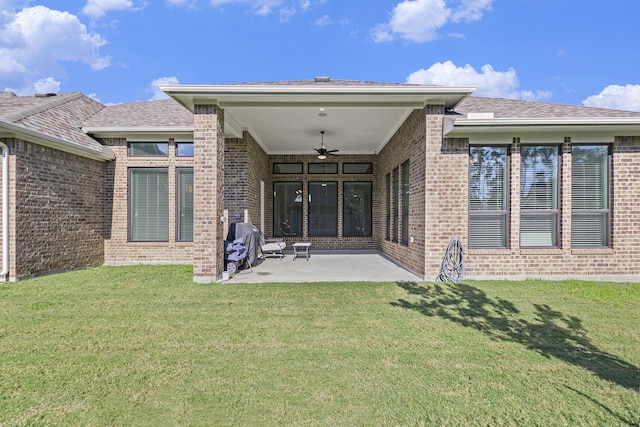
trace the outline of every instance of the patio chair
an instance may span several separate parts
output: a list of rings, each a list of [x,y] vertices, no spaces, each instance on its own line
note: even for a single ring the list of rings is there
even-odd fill
[[[284,256],[283,250],[286,248],[286,243],[281,239],[276,238],[270,239],[265,239],[263,234],[261,235],[260,244],[260,248],[262,253],[262,257],[265,258],[268,256],[278,256],[281,260]]]

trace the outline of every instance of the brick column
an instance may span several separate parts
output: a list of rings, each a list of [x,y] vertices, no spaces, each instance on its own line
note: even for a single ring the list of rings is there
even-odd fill
[[[443,133],[444,105],[428,105],[424,111],[425,115],[426,127],[425,194],[425,230],[424,275],[427,280],[431,280],[437,276],[449,242],[452,237],[459,237],[462,241],[465,251],[467,247],[468,199],[468,144],[466,139],[443,139]]]
[[[201,283],[208,283],[216,280],[224,269],[223,232],[223,223],[219,220],[223,214],[224,168],[224,111],[215,105],[196,105],[194,117],[194,206],[193,281]]]

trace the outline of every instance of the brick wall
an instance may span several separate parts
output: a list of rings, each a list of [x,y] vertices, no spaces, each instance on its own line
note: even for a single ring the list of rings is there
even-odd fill
[[[612,147],[612,248],[598,249],[571,249],[571,142],[561,142],[560,176],[560,247],[548,249],[528,249],[519,247],[520,195],[520,145],[516,143],[511,145],[510,169],[510,248],[501,250],[466,250],[466,273],[468,277],[569,277],[599,275],[640,275],[640,260],[638,249],[640,245],[640,211],[637,207],[637,202],[640,198],[640,188],[636,185],[640,176],[640,137],[617,137]],[[462,175],[467,175],[468,165],[467,141],[457,155],[455,162],[459,167],[464,164]],[[456,232],[463,237],[463,246],[467,248],[467,218],[458,225]],[[456,169],[452,169],[443,175],[443,179],[449,178],[452,184],[461,181]],[[467,184],[462,187],[468,200]],[[454,141],[445,139],[445,145]]]
[[[266,190],[266,182],[268,178],[268,156],[248,131],[243,133],[243,138],[226,138],[225,143],[225,181],[224,206],[229,212],[229,219],[230,223],[245,222],[245,210],[248,210],[249,222],[260,228],[260,182],[265,181],[265,198],[268,194]]]
[[[397,260],[413,271],[420,275],[424,275],[425,257],[425,250],[431,243],[427,241],[425,212],[428,204],[426,188],[429,177],[432,173],[427,167],[427,117],[430,112],[428,108],[421,110],[415,110],[393,136],[377,157],[375,165],[378,172],[377,177],[377,185],[378,189],[374,212],[376,244],[382,252]],[[392,227],[390,240],[385,240],[386,222],[386,175],[391,173],[393,181],[393,170],[400,167],[405,160],[409,160],[409,237],[414,239],[407,244],[400,243],[400,236],[394,236]],[[400,197],[397,212],[391,211],[391,217],[398,215],[398,233],[402,231],[402,197]]]
[[[104,257],[103,232],[103,193],[102,189],[103,163],[20,140],[2,140],[10,147],[10,264],[9,281],[28,276],[102,264]]]
[[[128,157],[127,139],[123,138],[101,139],[102,144],[108,145],[116,155],[116,160],[105,164],[105,172],[103,180],[103,185],[105,189],[104,228],[105,241],[104,243],[105,265],[117,265],[139,263],[191,263],[193,255],[192,250],[193,246],[192,242],[183,242],[177,241],[177,221],[176,214],[177,198],[176,169],[182,167],[193,167],[194,162],[193,157],[176,157],[175,139],[169,139],[169,152],[167,157]],[[128,202],[129,194],[128,184],[129,178],[129,168],[168,168],[169,192],[169,242],[129,242],[129,221]]]
[[[224,233],[223,223],[220,219],[224,212],[224,193],[225,165],[224,158],[225,154],[224,127],[224,111],[214,105],[196,105],[194,119],[194,237],[193,248],[194,280],[200,282],[210,282],[219,277],[224,269],[224,253],[223,249]]]

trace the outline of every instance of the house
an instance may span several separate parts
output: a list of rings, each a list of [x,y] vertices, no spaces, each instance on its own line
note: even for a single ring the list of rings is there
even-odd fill
[[[450,237],[460,237],[465,248],[467,277],[570,277],[596,275],[640,276],[640,185],[640,113],[514,100],[473,97],[473,88],[372,83],[318,78],[310,81],[219,85],[169,85],[162,88],[172,99],[105,106],[79,93],[22,96],[0,93],[0,147],[2,151],[2,235],[3,275],[8,280],[93,265],[118,265],[136,263],[191,263],[195,282],[209,282],[219,278],[224,267],[223,248],[226,227],[233,222],[252,222],[268,236],[279,236],[290,242],[312,242],[315,248],[377,250],[394,259],[423,279],[435,278]]]

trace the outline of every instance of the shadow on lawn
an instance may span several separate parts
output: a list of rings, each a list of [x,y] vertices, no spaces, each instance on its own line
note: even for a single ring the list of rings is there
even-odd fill
[[[434,284],[420,285],[413,282],[397,282],[399,286],[411,294],[421,296],[419,300],[412,302],[403,299],[390,303],[395,306],[415,310],[427,316],[439,317],[484,333],[493,339],[518,343],[548,358],[553,357],[574,365],[587,369],[604,380],[610,381],[632,390],[639,391],[640,383],[640,369],[613,355],[598,349],[587,336],[579,318],[565,315],[545,304],[534,304],[535,320],[531,321],[518,317],[519,311],[511,302],[498,298],[492,298],[478,288],[461,283]]]

